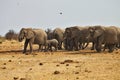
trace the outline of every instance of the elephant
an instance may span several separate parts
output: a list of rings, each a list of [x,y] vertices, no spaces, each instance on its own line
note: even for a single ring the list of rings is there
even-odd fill
[[[77,50],[78,50],[78,46],[79,36],[80,27],[76,26],[72,26],[74,27],[69,27],[65,29],[64,38],[65,41],[66,39],[66,48],[69,50],[73,50],[75,48]]]
[[[75,50],[79,50],[79,48],[83,48],[83,49],[86,48],[90,41],[90,39],[89,40],[86,38],[90,34],[88,33],[88,27],[73,26],[73,27],[69,27],[65,29],[65,33],[64,33],[64,39],[70,39],[65,41],[69,41],[69,42],[65,42],[69,44],[66,44],[67,45],[67,48],[70,48],[68,50],[74,50],[75,49]],[[85,46],[83,44],[87,43]],[[84,46],[84,47],[83,47]]]
[[[50,39],[52,40],[47,40],[47,46],[48,46],[47,50],[50,50],[52,53],[52,50],[53,52],[52,47],[54,47],[56,52],[58,48],[58,41],[55,39]]]
[[[51,29],[47,29],[46,31],[47,35],[47,39],[49,40],[53,39],[53,31]]]
[[[109,50],[108,52],[113,52],[114,50],[115,45],[118,43],[118,38],[117,34],[118,36],[116,29],[117,28],[112,26],[106,27],[102,26],[98,25],[97,26],[89,27],[88,31],[89,29],[89,37],[90,37],[94,40],[95,44],[95,47],[97,52],[101,52],[102,46],[103,43],[105,46],[106,47],[107,46]]]
[[[66,51],[67,50],[72,50],[73,48],[72,49],[73,45],[73,41],[69,39],[71,38],[64,38],[63,45]]]
[[[60,28],[57,28],[53,30],[53,38],[57,40],[58,42],[58,49],[61,50],[62,49],[62,45],[64,38],[63,39],[64,31],[64,30]]]
[[[80,49],[84,49],[88,46],[90,42],[92,42],[92,46],[91,50],[94,50],[94,42],[92,38],[87,39],[86,37],[89,35],[88,28],[91,26],[85,26],[84,28],[83,26],[79,32],[79,47]],[[84,44],[87,43],[86,45]]]
[[[116,48],[120,48],[120,28],[115,26],[111,26],[115,28],[117,33],[118,43],[116,44]]]
[[[34,44],[38,44],[39,45],[39,49],[38,50],[42,49],[40,48],[42,47],[40,46],[46,45],[47,39],[47,35],[45,31],[41,29],[37,29],[27,28],[22,28],[20,31],[18,38],[19,42],[22,42],[24,38],[25,39],[26,39],[24,44],[24,48],[23,53],[26,53],[26,50],[29,42],[30,49],[30,53],[34,52],[33,51],[33,49],[32,45]],[[45,46],[45,50],[46,50],[46,46]]]

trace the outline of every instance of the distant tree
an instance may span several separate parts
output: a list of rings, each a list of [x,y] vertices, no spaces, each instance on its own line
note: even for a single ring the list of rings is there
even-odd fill
[[[10,30],[5,34],[5,38],[8,40],[13,40],[11,39],[16,40],[18,39],[18,35],[14,30]]]

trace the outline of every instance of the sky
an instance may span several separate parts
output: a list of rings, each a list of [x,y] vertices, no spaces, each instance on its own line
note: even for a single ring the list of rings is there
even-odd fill
[[[8,31],[12,29],[13,30],[16,32],[19,32],[21,28],[29,28],[27,27],[34,28],[41,28],[45,30],[48,28],[53,29],[54,29],[57,27],[61,28],[65,29],[64,28],[78,25],[79,26],[98,25],[103,25],[108,26],[112,25],[120,27],[120,0],[0,0],[0,35],[4,36]]]

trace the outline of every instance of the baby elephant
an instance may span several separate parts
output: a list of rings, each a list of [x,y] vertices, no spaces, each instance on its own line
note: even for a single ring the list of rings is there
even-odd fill
[[[52,53],[52,50],[53,52],[52,47],[54,47],[56,52],[58,48],[58,41],[55,39],[50,39],[52,40],[47,40],[47,46],[48,46],[47,50],[50,50]]]

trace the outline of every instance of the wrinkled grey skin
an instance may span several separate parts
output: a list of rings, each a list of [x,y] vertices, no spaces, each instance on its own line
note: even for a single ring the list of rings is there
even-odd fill
[[[30,49],[30,53],[34,52],[33,51],[33,49],[32,45],[34,44],[38,44],[39,46],[39,50],[42,48],[40,47],[44,45],[46,45],[46,43],[47,39],[47,35],[45,31],[41,29],[37,29],[27,28],[22,28],[20,31],[18,39],[21,43],[23,40],[24,39],[26,39],[24,44],[24,48],[23,53],[26,53],[26,50],[29,43]],[[45,46],[45,50],[46,48],[46,46]]]
[[[112,26],[110,27],[96,26],[92,27],[91,27],[88,29],[90,33],[90,37],[92,37],[95,43],[95,47],[97,51],[97,52],[101,52],[102,46],[102,44],[105,44],[105,48],[107,46],[109,50],[109,52],[113,52],[114,50],[115,45],[118,43],[118,40],[116,28]]]
[[[87,39],[86,37],[89,35],[89,31],[88,30],[89,26],[85,26],[87,27],[82,27],[80,31],[79,32],[79,38],[80,36],[79,41],[79,45],[80,49],[85,49],[88,45],[91,41],[92,42],[92,46],[91,50],[94,50],[94,42],[92,38]],[[84,44],[87,43],[86,45]]]
[[[50,39],[52,40],[47,40],[47,46],[48,46],[47,50],[53,51],[52,48],[53,47],[54,47],[56,52],[58,48],[58,41],[55,39]]]
[[[69,51],[74,49],[72,48],[73,46],[74,45],[72,40],[69,39],[71,38],[64,38],[63,44],[65,49],[65,50],[69,50]]]
[[[47,32],[46,30],[47,35],[47,39],[50,40],[54,38],[53,35],[53,31],[52,30],[48,30]]]
[[[66,41],[66,46],[67,44],[66,48],[69,50],[75,50],[73,49],[77,50],[81,49],[82,47],[82,49],[86,48],[90,41],[91,41],[89,38],[89,41],[86,37],[89,35],[88,31],[88,27],[83,27],[75,26],[73,27],[69,27],[65,29],[64,38]],[[84,46],[84,45],[86,42],[87,44]],[[68,40],[67,41],[67,39],[68,39]],[[68,41],[70,42],[67,42]]]
[[[116,44],[116,48],[120,48],[120,28],[115,26],[110,26],[115,28],[117,33],[118,43]]]
[[[76,26],[72,27],[69,27],[65,29],[64,38],[66,41],[66,45],[68,46],[66,46],[68,50],[73,50],[75,47],[75,50],[78,50],[78,45],[79,39],[78,34],[79,36],[80,27]]]
[[[58,42],[58,49],[61,50],[62,49],[62,45],[64,38],[63,39],[64,32],[65,31],[59,28],[57,28],[53,30],[53,38],[57,40]]]

